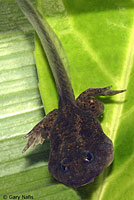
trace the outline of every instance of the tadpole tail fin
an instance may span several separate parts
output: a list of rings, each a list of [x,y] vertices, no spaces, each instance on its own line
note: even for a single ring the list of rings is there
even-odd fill
[[[38,35],[48,60],[52,73],[54,77],[59,95],[61,101],[64,101],[64,97],[65,98],[69,100],[73,103],[75,103],[75,100],[74,95],[70,81],[65,68],[65,65],[69,65],[68,64],[64,49],[62,45],[57,36],[49,25],[46,21],[32,4],[27,0],[16,0],[19,6],[34,28]]]

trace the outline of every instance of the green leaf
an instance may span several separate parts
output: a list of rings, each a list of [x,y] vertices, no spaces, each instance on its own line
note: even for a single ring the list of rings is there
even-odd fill
[[[74,0],[70,1],[64,0],[52,1],[46,0],[38,0],[37,5],[41,12],[46,16],[48,21],[60,39],[67,53],[70,64],[70,74],[73,87],[76,97],[83,91],[90,87],[104,87],[112,84],[114,89],[127,89],[126,93],[115,96],[111,98],[101,98],[105,105],[105,112],[101,119],[104,132],[114,141],[115,158],[112,166],[105,170],[103,174],[96,179],[94,183],[80,188],[76,191],[55,181],[49,173],[48,170],[49,143],[45,143],[41,146],[29,150],[23,156],[21,152],[26,142],[22,137],[44,116],[43,108],[40,97],[34,58],[33,59],[34,41],[34,32],[31,26],[21,12],[14,0],[0,0],[0,83],[0,105],[1,109],[0,114],[0,147],[1,151],[0,160],[0,200],[5,195],[30,195],[37,199],[52,199],[74,199],[107,200],[132,200],[134,195],[133,184],[134,158],[133,154],[134,150],[134,139],[133,135],[134,123],[134,113],[133,104],[134,94],[133,90],[134,74],[133,58],[134,50],[134,9],[133,2],[129,0],[116,1]],[[57,94],[53,78],[37,37],[36,38],[36,47],[35,56],[38,69],[40,91],[46,112],[48,112],[57,106]]]

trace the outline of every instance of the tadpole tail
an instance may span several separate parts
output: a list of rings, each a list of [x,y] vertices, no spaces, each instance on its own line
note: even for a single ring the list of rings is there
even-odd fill
[[[66,61],[66,56],[64,55],[64,51],[63,47],[58,38],[52,29],[46,21],[32,4],[27,0],[16,0],[19,6],[34,28],[37,33],[39,37],[44,50],[48,60],[52,73],[54,77],[59,95],[60,101],[64,101],[64,97],[65,98],[69,100],[73,103],[75,103],[74,93],[73,92],[70,80],[65,69],[65,65],[69,64]]]

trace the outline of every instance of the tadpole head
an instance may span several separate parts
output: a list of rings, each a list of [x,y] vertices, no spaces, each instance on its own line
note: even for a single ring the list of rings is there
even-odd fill
[[[51,151],[49,163],[49,169],[52,175],[59,181],[66,185],[74,187],[78,187],[93,182],[95,177],[96,177],[107,167],[112,163],[113,159],[113,145],[111,140],[104,134],[96,134],[88,138],[82,137],[82,135],[77,138],[77,135],[73,136],[73,140],[72,138],[67,140],[62,143],[61,148],[57,148],[57,152],[52,150]]]
[[[49,170],[54,178],[66,185],[74,187],[78,187],[89,183],[94,181],[94,178],[98,176],[102,171],[112,163],[113,159],[113,146],[112,142],[103,132],[99,122],[96,118],[96,116],[89,112],[88,113],[79,109],[76,107],[71,107],[69,111],[69,107],[66,113],[60,113],[54,126],[52,130],[52,133],[50,138],[51,142],[51,150],[49,160],[49,166],[48,164]]]

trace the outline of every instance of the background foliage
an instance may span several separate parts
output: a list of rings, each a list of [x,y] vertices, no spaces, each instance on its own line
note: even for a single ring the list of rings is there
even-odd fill
[[[114,89],[122,89],[126,88],[128,92],[109,98],[101,98],[105,105],[105,111],[100,120],[104,131],[114,142],[115,156],[114,162],[110,168],[106,169],[104,173],[96,179],[94,183],[81,187],[76,191],[57,182],[50,175],[47,167],[49,151],[49,143],[45,143],[33,150],[32,148],[22,156],[21,152],[26,142],[22,137],[44,116],[43,107],[38,88],[38,81],[34,58],[34,32],[31,26],[21,12],[14,0],[0,0],[0,86],[0,147],[1,151],[0,158],[0,199],[4,194],[11,195],[31,195],[36,199],[62,199],[119,200],[131,200],[134,196],[134,181],[133,177],[134,165],[134,107],[133,103],[134,95],[133,87],[134,79],[134,68],[133,64],[134,52],[134,2],[130,0],[114,1],[96,0],[74,0],[70,1],[64,0],[59,0],[55,2],[54,0],[37,0],[37,7],[46,16],[49,23],[55,31],[60,39],[67,53],[70,64],[70,75],[75,94],[77,96],[86,89],[90,87],[102,87],[112,85]],[[35,56],[38,70],[40,90],[46,113],[57,106],[57,96],[54,83],[48,65],[37,37],[36,38],[36,45]]]

